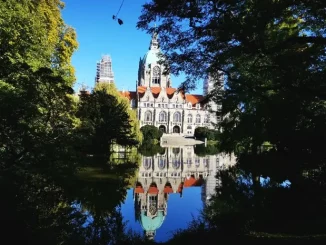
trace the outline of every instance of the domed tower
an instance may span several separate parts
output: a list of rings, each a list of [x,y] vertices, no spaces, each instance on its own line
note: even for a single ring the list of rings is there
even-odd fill
[[[160,210],[161,211],[158,211],[156,216],[152,218],[147,216],[143,210],[141,213],[141,215],[140,222],[143,229],[147,238],[150,240],[154,240],[155,234],[156,234],[156,230],[160,228],[164,221],[165,217],[164,211]]]
[[[138,78],[138,86],[153,87],[165,87],[163,88],[171,87],[170,75],[168,73],[167,75],[163,74],[165,67],[163,64],[159,64],[160,58],[160,52],[159,45],[157,37],[157,33],[153,33],[149,49],[143,58],[144,59],[140,59],[139,65]]]

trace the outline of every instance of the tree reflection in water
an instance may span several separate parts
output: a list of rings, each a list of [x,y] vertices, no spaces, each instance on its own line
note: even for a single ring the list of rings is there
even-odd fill
[[[3,228],[1,232],[1,240],[9,244],[17,242],[22,242],[30,244],[136,244],[143,241],[141,237],[126,231],[119,205],[125,199],[126,191],[138,165],[127,163],[118,165],[112,164],[108,166],[107,159],[96,159],[96,164],[104,166],[106,174],[114,176],[113,178],[84,179],[74,173],[65,172],[61,177],[54,172],[39,173],[35,174],[27,171],[14,172],[9,170],[2,174],[0,187],[2,195],[2,200],[1,204]],[[90,165],[95,164],[91,161]]]

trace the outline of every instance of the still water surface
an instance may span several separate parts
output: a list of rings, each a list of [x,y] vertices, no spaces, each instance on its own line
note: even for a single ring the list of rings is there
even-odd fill
[[[173,232],[179,229],[184,229],[194,219],[198,218],[203,207],[208,203],[210,196],[214,194],[215,187],[219,183],[215,176],[217,170],[227,167],[234,163],[234,159],[229,156],[218,154],[211,154],[209,155],[204,152],[200,154],[196,153],[194,146],[182,146],[184,147],[165,148],[164,151],[153,156],[141,156],[141,162],[133,188],[128,189],[126,198],[121,207],[122,214],[124,219],[127,223],[127,227],[158,242],[163,242],[169,240],[172,236]]]

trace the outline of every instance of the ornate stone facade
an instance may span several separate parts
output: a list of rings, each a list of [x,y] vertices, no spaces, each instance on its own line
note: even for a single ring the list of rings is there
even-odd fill
[[[213,128],[213,123],[217,123],[215,112],[219,106],[206,100],[204,95],[186,94],[176,88],[172,88],[172,82],[169,74],[164,74],[165,66],[160,61],[160,52],[157,37],[154,33],[150,44],[149,50],[139,62],[138,79],[136,86],[138,90],[134,91],[121,92],[121,94],[129,99],[131,107],[137,111],[141,127],[145,125],[153,125],[161,130],[165,133],[193,136],[196,127],[206,127]],[[212,87],[212,81],[206,80],[203,93],[207,94]]]

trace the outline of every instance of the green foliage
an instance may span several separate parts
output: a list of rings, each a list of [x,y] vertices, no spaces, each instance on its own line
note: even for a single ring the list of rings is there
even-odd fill
[[[78,46],[75,32],[72,28],[65,25],[61,16],[61,10],[64,4],[59,0],[50,1],[40,0],[35,1],[23,0],[19,1],[11,0],[6,1],[1,1],[0,6],[0,29],[1,35],[0,39],[1,51],[1,56],[6,58],[0,62],[7,61],[13,63],[19,62],[26,63],[34,69],[41,67],[45,67],[50,68],[59,73],[71,86],[74,81],[74,71],[71,64],[71,59],[72,53],[76,50]]]
[[[201,156],[204,157],[208,155],[217,155],[219,152],[218,146],[216,145],[209,145],[205,146],[205,144],[199,144],[194,147],[194,152],[197,156]]]
[[[202,139],[207,138],[207,140],[216,140],[217,142],[219,136],[219,132],[216,130],[210,129],[206,127],[197,127],[195,130],[194,136],[197,138]]]
[[[164,154],[166,152],[166,148],[161,147],[159,144],[145,143],[143,143],[138,149],[139,153],[143,156],[154,156],[158,154]]]
[[[129,118],[128,109],[124,103],[118,102],[117,97],[107,93],[107,91],[103,89],[104,90],[95,90],[92,94],[83,96],[81,99],[78,114],[82,121],[80,131],[85,133],[85,141],[89,142],[89,144],[84,151],[93,154],[110,155],[111,151],[111,147],[115,144],[126,146],[133,146],[138,144],[135,136],[132,131],[132,126]]]
[[[139,122],[137,116],[136,111],[131,109],[130,107],[129,100],[121,95],[117,89],[116,88],[114,84],[102,83],[98,83],[94,89],[95,91],[100,90],[105,90],[107,94],[114,96],[117,100],[117,101],[125,106],[127,112],[129,116],[129,121],[132,128],[132,132],[135,138],[138,142],[142,142],[142,132],[141,134],[140,129]]]
[[[140,129],[143,135],[144,139],[144,140],[146,143],[150,141],[151,142],[153,142],[153,140],[159,140],[163,134],[163,132],[161,131],[156,127],[152,125],[145,125]]]
[[[23,0],[19,1],[9,0],[0,2],[0,112],[0,190],[4,201],[0,202],[0,207],[3,211],[2,220],[6,225],[2,230],[0,240],[10,244],[14,243],[43,244],[135,244],[143,238],[126,233],[121,213],[114,208],[125,197],[127,186],[136,165],[132,167],[124,165],[125,169],[112,168],[110,173],[126,178],[106,183],[91,184],[79,181],[74,175],[87,160],[80,150],[86,147],[87,138],[82,132],[85,122],[76,117],[76,113],[79,108],[78,99],[73,95],[72,84],[75,78],[71,62],[72,53],[77,47],[76,36],[73,29],[65,25],[61,17],[62,2],[58,0]],[[123,121],[126,125],[129,117],[125,106],[99,93],[98,98],[104,103],[94,109],[104,108],[109,103],[120,106]],[[128,123],[126,131],[119,131],[119,137],[116,141],[122,144],[130,143],[131,127]],[[83,208],[88,208],[96,213],[94,221],[90,222]],[[111,206],[99,201],[98,196],[109,196]],[[92,131],[87,128],[86,132],[96,132]],[[101,121],[98,126],[104,126]],[[97,235],[100,229],[102,235]]]
[[[138,27],[150,32],[154,30],[153,23],[160,18],[160,24],[155,28],[160,38],[160,43],[170,65],[169,70],[176,75],[183,71],[188,77],[182,87],[190,89],[194,87],[196,81],[209,75],[213,78],[223,80],[225,86],[223,91],[221,82],[216,82],[214,90],[208,96],[217,103],[222,103],[222,109],[216,113],[224,120],[218,125],[222,131],[219,137],[221,151],[236,152],[238,156],[238,163],[235,169],[227,171],[224,176],[220,176],[222,182],[208,218],[211,225],[219,229],[224,229],[231,234],[253,230],[273,232],[304,233],[305,223],[309,233],[314,233],[314,229],[324,233],[319,228],[325,220],[325,178],[326,116],[326,67],[325,50],[326,42],[325,15],[326,2],[321,0],[311,1],[270,1],[266,0],[216,1],[167,1],[153,0],[144,5],[142,14],[139,19]],[[270,185],[263,188],[260,182],[260,176],[270,177]],[[286,189],[279,186],[285,180],[291,181],[291,187]],[[308,194],[308,203],[298,200]],[[241,182],[240,176],[250,182]]]

